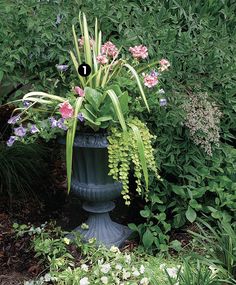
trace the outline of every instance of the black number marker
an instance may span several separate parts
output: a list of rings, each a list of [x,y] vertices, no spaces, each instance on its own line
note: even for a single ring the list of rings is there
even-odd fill
[[[78,71],[79,73],[82,77],[86,77],[89,76],[91,72],[91,68],[88,64],[84,63],[83,63],[78,67]]]

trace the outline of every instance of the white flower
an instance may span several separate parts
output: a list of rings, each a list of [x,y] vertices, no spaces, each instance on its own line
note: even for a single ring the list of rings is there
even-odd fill
[[[145,268],[142,264],[140,267],[140,272],[142,275],[145,271]]]
[[[168,274],[171,278],[176,278],[177,277],[178,269],[178,268],[173,267],[171,268],[166,268],[166,270]]]
[[[124,280],[128,279],[131,275],[131,273],[126,271],[127,270],[123,269],[123,278]]]
[[[80,285],[88,285],[91,283],[89,282],[87,277],[85,277],[80,280]]]
[[[81,269],[85,271],[86,272],[87,272],[89,268],[88,267],[86,264],[82,264],[81,267]]]
[[[145,277],[141,279],[140,284],[144,285],[148,285],[149,283],[149,281],[147,277]]]
[[[70,243],[70,239],[69,239],[65,237],[63,240],[65,244],[69,245]]]
[[[110,264],[104,264],[102,265],[101,266],[101,272],[106,273],[108,273],[111,268]]]
[[[101,277],[101,280],[103,284],[108,284],[108,278],[106,276],[102,276],[104,277]]]
[[[210,271],[211,269],[212,274],[211,275],[212,277],[216,275],[219,270],[216,266],[212,265],[210,266],[209,267]]]
[[[117,264],[115,267],[116,270],[121,270],[122,269],[122,265],[121,264]]]
[[[137,277],[137,276],[141,275],[140,274],[138,270],[134,270],[136,271],[133,271],[133,276]]]
[[[128,263],[132,262],[131,261],[131,257],[128,253],[128,256],[126,253],[125,257],[125,261]]]
[[[82,223],[81,228],[81,229],[86,230],[90,229],[89,228],[89,225],[85,223]]]
[[[115,246],[111,246],[110,251],[114,253],[118,252],[119,254],[120,252],[119,248]]]
[[[166,264],[164,263],[159,266],[160,270],[164,271],[165,267],[166,269]]]

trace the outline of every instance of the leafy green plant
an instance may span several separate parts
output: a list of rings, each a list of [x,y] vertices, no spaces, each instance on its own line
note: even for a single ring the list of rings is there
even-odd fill
[[[208,259],[201,257],[204,261],[209,263],[213,263],[221,267],[226,270],[226,274],[228,274],[230,279],[235,282],[236,278],[236,228],[235,224],[231,224],[226,222],[219,222],[217,228],[212,227],[210,224],[199,218],[200,222],[198,225],[200,233],[196,233],[189,231],[197,240],[203,247],[207,249],[207,253],[210,257]]]
[[[35,193],[32,188],[37,185],[37,181],[41,180],[44,175],[45,178],[46,172],[46,168],[41,167],[44,163],[43,158],[46,157],[48,150],[43,145],[35,144],[24,145],[17,143],[11,148],[9,148],[4,144],[0,142],[0,159],[1,163],[0,168],[0,189],[2,193],[7,193],[11,197],[15,194],[21,195],[25,195],[30,192],[31,194]]]
[[[177,272],[173,277],[173,269],[168,271],[166,268],[165,271],[168,277],[169,284],[172,285],[176,284],[183,285],[216,285],[223,284],[222,282],[218,281],[217,274],[212,272],[212,271],[198,260],[196,264],[191,264],[187,261],[184,261],[183,265]]]

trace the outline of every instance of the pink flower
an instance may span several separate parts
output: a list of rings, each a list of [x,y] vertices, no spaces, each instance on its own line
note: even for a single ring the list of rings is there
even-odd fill
[[[162,59],[158,62],[160,63],[160,67],[159,70],[162,71],[167,70],[170,66],[170,65],[169,61],[165,59]]]
[[[107,57],[105,56],[107,55],[98,55],[96,58],[98,62],[98,63],[102,64],[106,64],[108,61]]]
[[[68,101],[66,101],[60,104],[59,105],[60,109],[59,110],[61,114],[64,119],[69,118],[71,118],[72,117],[74,112],[73,108]]]
[[[158,84],[158,80],[157,76],[153,75],[144,75],[144,85],[148,87],[149,88],[151,88]]]
[[[79,45],[81,47],[83,47],[84,43],[84,37],[80,37],[82,38],[78,39]],[[89,40],[90,44],[90,47],[93,48],[93,47],[95,43],[96,42],[92,39]]]
[[[137,59],[146,59],[144,58],[148,57],[148,50],[146,46],[140,45],[138,46],[130,47],[129,50],[132,54],[133,57]]]
[[[112,42],[109,41],[107,42],[103,45],[102,46],[102,54],[105,54],[109,56],[114,58],[118,53],[118,49],[116,47]]]
[[[84,92],[83,88],[82,90],[79,86],[76,86],[74,89],[75,93],[81,97],[84,97],[85,96]]]

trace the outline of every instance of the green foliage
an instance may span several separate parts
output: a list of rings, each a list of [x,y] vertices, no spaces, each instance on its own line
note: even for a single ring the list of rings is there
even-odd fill
[[[170,271],[165,270],[168,277],[169,283],[171,285],[175,285],[178,280],[177,284],[182,285],[217,285],[224,284],[218,280],[217,275],[215,272],[213,272],[206,266],[198,260],[197,260],[196,264],[190,264],[189,261],[184,261],[183,265],[178,271],[176,274],[177,275],[174,279],[171,275],[172,272]]]
[[[109,166],[110,170],[109,174],[117,181],[121,181],[123,186],[122,193],[127,205],[131,204],[130,203],[129,188],[128,186],[129,180],[129,172],[133,166],[136,185],[137,186],[136,190],[141,196],[141,194],[147,198],[148,188],[148,177],[147,168],[153,171],[157,178],[160,178],[157,172],[153,151],[151,143],[153,136],[149,132],[147,127],[141,122],[136,118],[128,121],[129,130],[126,132],[122,132],[115,128],[111,128],[111,134],[108,138],[109,144],[108,148],[109,160]],[[142,185],[141,180],[142,176],[147,179],[146,181],[146,189],[142,191]]]
[[[45,177],[46,173],[46,168],[42,167],[43,163],[43,158],[45,158],[47,154],[47,149],[43,146],[38,144],[34,144],[24,145],[17,143],[11,148],[7,147],[4,143],[0,143],[0,162],[1,160],[0,169],[0,189],[2,193],[7,193],[10,197],[14,194],[22,195],[26,195],[28,192],[33,193],[33,188],[37,183],[37,182],[42,180],[42,177]]]
[[[230,223],[224,222],[219,222],[217,229],[213,228],[210,224],[200,219],[200,223],[198,225],[200,232],[196,233],[189,231],[197,240],[207,251],[209,258],[201,257],[205,262],[216,264],[224,269],[229,278],[236,283],[236,227],[235,223],[231,225]]]

